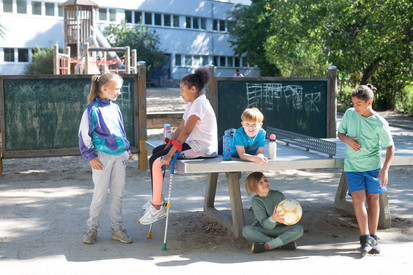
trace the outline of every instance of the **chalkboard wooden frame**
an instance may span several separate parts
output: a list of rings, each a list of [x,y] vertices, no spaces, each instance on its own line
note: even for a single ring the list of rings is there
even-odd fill
[[[295,77],[291,78],[275,77],[263,77],[253,78],[245,77],[241,78],[233,77],[214,77],[214,67],[210,65],[209,69],[211,74],[211,81],[206,90],[206,95],[210,102],[216,114],[219,126],[220,117],[219,116],[219,107],[221,103],[219,101],[220,96],[219,85],[226,82],[247,82],[254,83],[277,82],[324,82],[327,90],[326,93],[326,117],[325,136],[322,137],[332,138],[336,138],[337,106],[337,102],[336,98],[337,92],[337,69],[333,66],[329,67],[328,77],[317,77],[313,78]],[[236,128],[240,127],[240,119],[241,113],[232,114],[237,117],[238,123],[231,127]],[[276,127],[276,125],[267,125],[269,126]]]
[[[36,75],[32,76],[22,75],[16,75],[14,76],[0,76],[0,124],[2,143],[1,150],[2,158],[12,158],[35,157],[65,156],[80,155],[78,147],[70,147],[48,148],[36,150],[19,150],[7,149],[7,145],[8,137],[6,133],[7,118],[5,116],[5,107],[4,80],[16,80],[20,81],[29,80],[62,80],[66,79],[71,80],[75,80],[90,81],[92,75]],[[144,139],[143,142],[145,142],[147,132],[139,131],[139,121],[146,121],[146,118],[140,117],[138,119],[138,113],[146,117],[146,89],[138,90],[139,75],[122,75],[125,81],[132,80],[133,86],[132,88],[133,102],[132,114],[127,114],[133,118],[133,129],[129,129],[129,132],[133,131],[134,139],[129,138],[132,145],[131,150],[134,153],[139,152],[139,134]],[[87,103],[85,100],[84,107],[86,107]],[[144,107],[145,111],[139,111]],[[140,98],[144,102],[139,102]],[[140,93],[144,95],[139,95]]]

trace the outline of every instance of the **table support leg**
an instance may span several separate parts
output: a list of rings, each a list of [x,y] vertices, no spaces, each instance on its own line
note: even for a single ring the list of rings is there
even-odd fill
[[[218,173],[210,173],[208,176],[205,199],[204,204],[204,212],[206,216],[214,220],[219,223],[226,228],[230,229],[233,233],[236,238],[240,238],[242,235],[242,229],[244,225],[244,221],[242,203],[241,197],[239,179],[242,173],[238,172],[231,172],[226,174],[226,179],[227,177],[231,206],[232,222],[226,217],[221,214],[214,206],[218,177]]]
[[[338,188],[336,194],[334,202],[334,206],[337,208],[345,211],[354,214],[354,209],[352,203],[345,199],[347,194],[348,188],[346,178],[344,172],[342,172]],[[379,217],[378,228],[382,229],[386,229],[391,227],[391,216],[387,192],[381,194],[379,199],[380,209],[380,213]]]
[[[334,202],[334,207],[335,207],[344,211],[352,213],[354,216],[354,211],[353,204],[350,202],[346,200],[346,197],[348,189],[345,173],[343,172],[342,172],[336,194]]]
[[[231,209],[232,217],[232,230],[237,239],[242,236],[242,230],[245,224],[244,223],[243,209],[241,196],[239,179],[242,173],[236,172],[232,172],[230,173],[225,173],[228,181],[228,185],[230,196]]]
[[[219,173],[211,173],[209,174],[208,175],[206,189],[205,199],[204,204],[204,211],[209,209],[210,208],[214,208],[214,204],[216,192],[218,177]]]

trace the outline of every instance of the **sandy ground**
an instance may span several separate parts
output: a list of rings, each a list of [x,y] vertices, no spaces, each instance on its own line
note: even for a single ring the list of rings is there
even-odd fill
[[[368,272],[372,274],[412,274],[413,264],[413,166],[391,167],[390,174],[389,197],[392,215],[392,228],[379,231],[383,253],[377,256],[370,256],[360,259],[357,249],[359,233],[354,216],[333,209],[333,201],[341,171],[330,169],[306,170],[289,170],[267,173],[274,189],[279,189],[289,197],[301,202],[304,212],[301,223],[305,230],[304,236],[297,242],[299,246],[296,251],[277,250],[257,255],[250,253],[250,243],[244,240],[236,240],[229,232],[214,221],[206,219],[202,213],[206,175],[174,175],[173,197],[168,234],[168,251],[162,251],[164,220],[155,224],[151,241],[145,238],[149,227],[138,224],[138,219],[143,213],[140,207],[151,197],[149,172],[139,170],[136,157],[129,162],[123,205],[124,226],[135,243],[127,245],[110,240],[110,225],[107,203],[102,217],[97,243],[93,245],[84,245],[81,240],[87,228],[85,223],[93,190],[89,163],[80,157],[63,157],[58,158],[8,159],[3,161],[4,171],[0,179],[0,274],[121,274],[143,274],[148,271],[175,274],[255,274],[259,271],[266,272],[296,272],[314,274],[360,274]],[[215,206],[219,209],[229,214],[230,205],[225,177],[220,175]],[[151,96],[164,98],[158,91],[148,92],[148,111],[165,110],[165,106]],[[398,139],[413,140],[413,130],[391,128]],[[251,199],[241,187],[246,223],[253,221],[247,210]],[[166,101],[173,110],[183,110],[184,104],[173,100]],[[156,139],[161,130],[148,131],[149,138]],[[170,95],[176,97],[180,92],[175,90]],[[242,174],[242,183],[248,174]]]

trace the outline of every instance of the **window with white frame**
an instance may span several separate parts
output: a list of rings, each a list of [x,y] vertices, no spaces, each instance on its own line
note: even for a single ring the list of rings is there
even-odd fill
[[[185,55],[185,65],[188,66],[192,66],[192,56],[190,55]]]
[[[109,21],[115,22],[116,20],[116,9],[108,9],[109,11]]]
[[[192,28],[191,22],[192,20],[192,18],[187,16],[186,19],[186,28]]]
[[[31,2],[32,10],[32,14],[35,15],[41,15],[41,9],[42,3],[37,1],[33,1]]]
[[[154,18],[155,16],[154,21],[155,25],[160,26],[162,26],[162,14],[159,13],[155,13]]]
[[[207,29],[206,24],[207,20],[206,22],[206,18],[201,18],[201,29],[206,30]]]
[[[55,4],[53,3],[47,3],[46,1],[45,6],[45,12],[46,16],[54,16],[55,14]]]
[[[125,22],[128,23],[132,23],[132,11],[130,10],[125,10]]]
[[[236,67],[240,67],[240,59],[238,57],[234,57],[234,66]]]
[[[17,13],[22,14],[27,14],[27,1],[25,0],[16,0],[17,12]]]
[[[14,48],[5,48],[3,49],[4,55],[4,62],[14,62],[15,58],[14,53]]]
[[[2,1],[3,3],[3,12],[8,13],[12,13],[13,11],[13,0],[4,0]]]
[[[166,26],[170,27],[171,25],[171,15],[169,14],[164,14],[164,26]]]
[[[146,12],[144,13],[145,17],[145,25],[152,25],[152,13]]]
[[[193,17],[193,29],[199,29],[200,28],[199,23],[199,18],[197,17]]]
[[[208,65],[208,56],[207,55],[203,55],[202,57],[201,55],[202,60],[202,64],[203,66]]]
[[[181,66],[182,65],[181,56],[180,54],[176,54],[175,57],[175,65],[177,66]]]
[[[142,24],[142,12],[139,11],[135,11],[134,14],[134,23],[137,24]]]
[[[219,65],[217,66],[224,67],[226,66],[226,57],[224,56],[220,56],[219,61]]]
[[[18,62],[29,62],[29,50],[27,49],[18,49]]]
[[[64,8],[61,6],[59,6],[58,9],[58,16],[60,17],[64,17]]]
[[[193,61],[192,65],[195,66],[200,66],[201,64],[201,56],[197,55],[194,55],[193,57]]]
[[[234,66],[233,63],[233,57],[228,57],[227,60],[227,66],[229,67],[233,67]]]
[[[180,23],[179,16],[175,15],[173,17],[173,27],[179,27],[180,25]]]
[[[99,17],[98,15],[99,20],[106,21],[107,19],[107,9],[103,8],[99,8],[98,11]]]

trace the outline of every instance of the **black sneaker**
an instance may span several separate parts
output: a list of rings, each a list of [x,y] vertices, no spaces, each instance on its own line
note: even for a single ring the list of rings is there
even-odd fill
[[[296,250],[297,246],[296,242],[294,241],[291,242],[286,244],[280,247],[280,249],[287,250]]]
[[[259,243],[255,242],[255,244],[254,242],[251,248],[251,252],[254,253],[261,253],[266,251],[265,247],[265,243]]]
[[[377,235],[370,235],[373,239],[374,241],[372,247],[372,248],[369,252],[369,254],[380,254],[381,250],[381,248],[380,248]]]
[[[361,249],[361,256],[363,257],[372,250],[373,245],[374,244],[372,243],[376,241],[369,235],[363,235],[358,239],[360,239]]]

